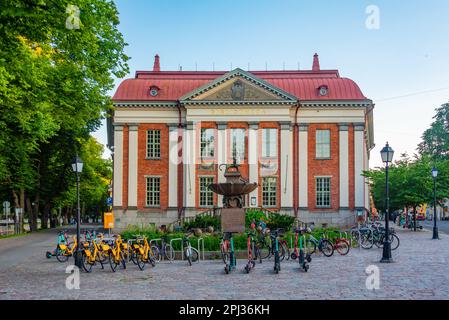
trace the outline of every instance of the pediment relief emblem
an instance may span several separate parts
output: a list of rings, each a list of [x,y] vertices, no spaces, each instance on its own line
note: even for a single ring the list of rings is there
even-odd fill
[[[194,100],[222,101],[265,101],[284,100],[279,96],[241,78],[240,78],[230,80],[203,94],[193,99]]]
[[[262,102],[264,103],[272,101],[278,103],[296,103],[297,99],[293,96],[279,88],[276,87],[250,73],[238,68],[196,89],[180,98],[180,101],[186,103],[201,103],[209,101],[220,101],[233,103],[241,101],[244,102]]]

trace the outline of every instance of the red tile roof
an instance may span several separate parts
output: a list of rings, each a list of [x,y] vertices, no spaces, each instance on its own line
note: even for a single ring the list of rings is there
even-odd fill
[[[363,100],[367,99],[363,94],[357,84],[353,81],[349,79],[340,77],[338,70],[319,70],[316,60],[314,63],[315,71],[250,71],[254,76],[262,79],[296,97],[301,101],[309,101],[350,100]],[[112,101],[175,101],[184,95],[228,73],[224,71],[157,71],[137,71],[135,78],[124,80],[119,86]],[[160,90],[158,95],[154,97],[150,95],[149,90],[150,86],[157,86]],[[320,95],[318,89],[322,86],[328,86],[328,95],[324,96]]]

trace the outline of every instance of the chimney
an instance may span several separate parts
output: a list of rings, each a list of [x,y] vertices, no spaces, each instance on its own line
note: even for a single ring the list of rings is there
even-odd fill
[[[312,71],[320,71],[320,68],[319,57],[317,53],[315,53],[313,61],[313,64]]]
[[[153,72],[159,72],[160,70],[160,65],[159,56],[160,55],[156,54],[154,59]]]

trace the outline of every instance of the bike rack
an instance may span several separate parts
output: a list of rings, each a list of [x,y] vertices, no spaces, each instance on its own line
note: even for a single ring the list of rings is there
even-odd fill
[[[202,260],[204,261],[205,260],[204,245],[204,238],[200,237],[199,239],[198,237],[198,261],[199,263],[201,259],[201,255],[200,242],[202,245],[202,258],[203,256]]]
[[[160,238],[154,238],[156,239],[151,239],[149,242],[150,248],[153,242],[155,242],[159,249],[159,247],[157,243],[159,241],[163,242],[162,241],[162,239]],[[164,255],[161,252],[161,261],[164,261],[165,259]],[[161,245],[161,249],[162,251],[162,247]]]
[[[181,243],[181,260],[184,260],[184,256],[183,251],[184,253],[183,246],[183,238],[175,238],[170,240],[170,245],[172,249],[173,247],[174,249],[173,244],[173,242],[178,241],[182,242]],[[173,249],[173,253],[174,252],[176,251]]]

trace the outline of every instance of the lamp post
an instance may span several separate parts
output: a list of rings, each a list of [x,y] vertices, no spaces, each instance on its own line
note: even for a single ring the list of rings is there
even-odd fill
[[[436,207],[436,180],[438,175],[438,171],[434,166],[431,172],[433,177],[434,187],[434,212],[433,217],[434,221],[433,234],[433,238],[431,239],[439,239],[438,232],[437,224]]]
[[[383,248],[383,253],[382,258],[380,262],[383,263],[390,263],[394,261],[392,259],[391,248],[389,226],[389,165],[392,161],[394,153],[394,150],[389,146],[388,141],[385,147],[381,150],[381,154],[382,160],[386,165],[386,205],[385,228],[385,234]]]
[[[79,267],[80,268],[82,268],[82,254],[80,249],[81,245],[80,240],[80,204],[79,185],[80,179],[79,175],[82,171],[83,166],[83,162],[79,156],[77,154],[72,163],[72,168],[76,175],[76,179],[77,199],[77,230],[76,228],[77,236],[77,244],[75,258],[75,265]]]

